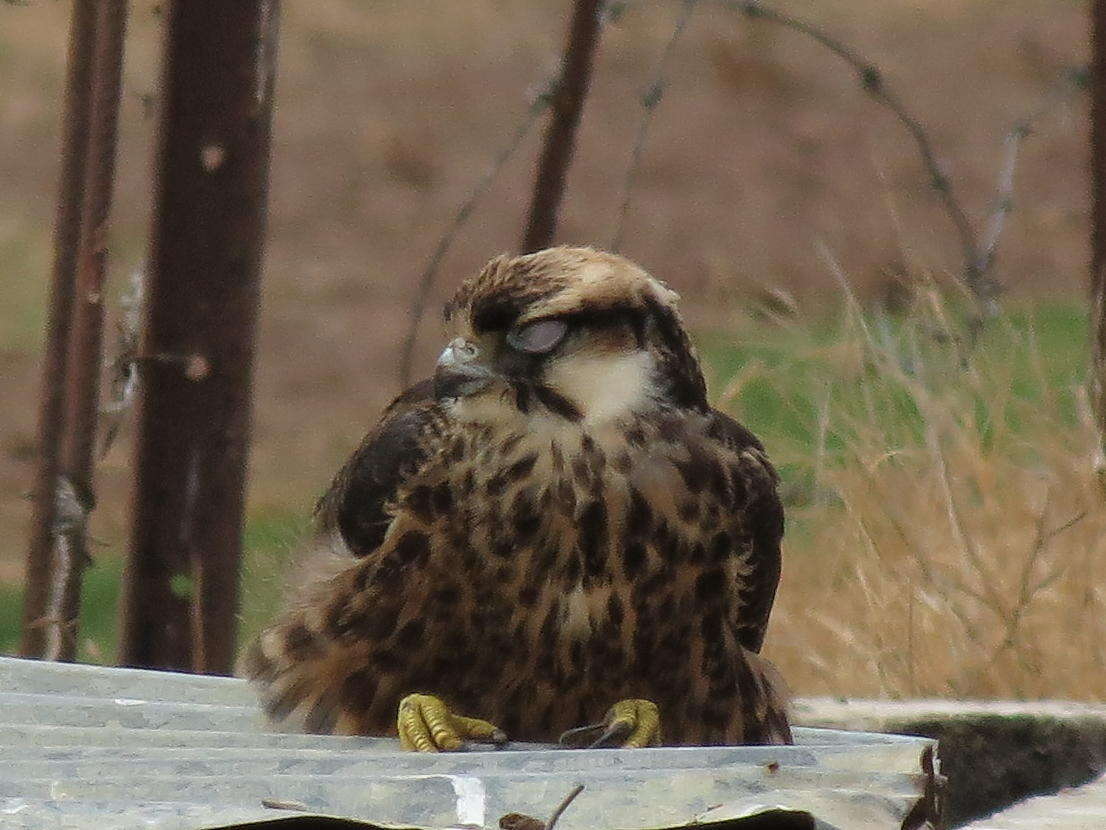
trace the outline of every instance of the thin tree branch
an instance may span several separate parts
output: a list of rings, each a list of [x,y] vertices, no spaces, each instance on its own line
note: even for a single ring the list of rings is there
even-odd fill
[[[643,109],[631,155],[631,159],[624,178],[621,202],[610,244],[609,249],[616,252],[620,249],[637,176],[648,135],[656,110],[662,99],[666,89],[668,68],[677,44],[684,32],[699,0],[682,0],[682,6],[672,33],[663,50],[652,82],[641,97],[641,105]]]
[[[1086,510],[1078,513],[1058,527],[1047,532],[1044,528],[1048,511],[1048,501],[1038,518],[1034,540],[1024,565],[1019,585],[1018,599],[1005,619],[1005,632],[1002,640],[996,645],[988,659],[981,667],[979,671],[985,671],[995,664],[1003,653],[1017,644],[1021,623],[1037,595],[1061,576],[1070,563],[1062,562],[1034,584],[1031,578],[1037,561],[1051,541],[1077,524],[1087,516]]]
[[[863,88],[875,100],[892,112],[913,138],[925,169],[953,225],[958,238],[965,266],[965,282],[975,297],[982,299],[986,291],[977,269],[979,245],[976,234],[966,213],[955,193],[951,182],[938,162],[930,136],[919,120],[910,112],[902,101],[887,85],[879,68],[855,50],[810,24],[765,5],[757,0],[723,0],[724,5],[751,18],[769,21],[808,36],[835,54],[851,66],[857,74]]]
[[[990,276],[1005,219],[1012,210],[1014,174],[1021,142],[1032,133],[1032,124],[1050,111],[1057,101],[1052,101],[1013,124],[1004,141],[1004,160],[1000,171],[995,208],[988,218],[982,236],[976,231],[948,176],[938,161],[931,136],[918,118],[911,113],[901,98],[889,88],[880,69],[856,50],[811,24],[766,5],[758,0],[722,0],[723,5],[751,18],[769,21],[807,36],[845,61],[856,73],[864,90],[878,103],[890,111],[911,135],[925,169],[957,236],[963,262],[963,282],[976,302],[978,311],[968,324],[973,341],[984,317],[995,313],[1000,284]],[[1077,87],[1085,85],[1084,72],[1067,71],[1058,89]],[[1062,96],[1054,93],[1054,98],[1062,100]]]
[[[1004,229],[1006,219],[1014,208],[1014,177],[1020,149],[1025,139],[1033,135],[1035,125],[1067,101],[1072,91],[1082,89],[1086,84],[1086,71],[1069,69],[1064,71],[1051,93],[1040,107],[1012,125],[1003,140],[1003,162],[1000,169],[994,206],[987,220],[981,240],[977,267],[980,273],[986,274],[990,271],[994,263],[1000,238]]]

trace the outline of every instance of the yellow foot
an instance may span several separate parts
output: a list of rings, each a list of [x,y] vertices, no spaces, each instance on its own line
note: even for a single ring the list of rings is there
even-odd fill
[[[565,746],[580,746],[580,740],[601,731],[597,738],[583,745],[590,749],[613,745],[625,748],[637,748],[660,745],[661,739],[659,709],[652,701],[641,699],[629,699],[620,701],[610,708],[602,722],[569,730],[561,735],[559,743]]]
[[[398,709],[397,724],[401,745],[404,750],[423,752],[454,751],[463,749],[466,741],[500,744],[507,742],[507,736],[496,726],[486,721],[453,714],[438,697],[426,694],[412,694],[402,698]]]

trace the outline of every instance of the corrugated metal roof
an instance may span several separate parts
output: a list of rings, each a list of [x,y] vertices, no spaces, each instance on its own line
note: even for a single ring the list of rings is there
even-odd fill
[[[351,825],[425,828],[496,827],[501,815],[514,812],[545,818],[578,782],[586,788],[558,822],[557,828],[670,828],[698,821],[701,825],[733,827],[774,817],[781,827],[898,828],[932,782],[923,772],[920,757],[934,745],[929,739],[797,728],[795,747],[664,748],[633,750],[563,750],[528,746],[504,751],[422,755],[401,752],[395,740],[268,733],[249,687],[237,679],[0,659],[0,827],[210,828],[324,815],[345,818]]]

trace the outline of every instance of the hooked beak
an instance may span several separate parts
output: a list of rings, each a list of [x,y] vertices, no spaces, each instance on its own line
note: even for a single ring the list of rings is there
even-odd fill
[[[479,350],[476,346],[462,338],[456,338],[444,350],[438,360],[434,377],[434,395],[436,399],[465,397],[484,389],[496,376],[489,368],[479,361],[480,355]]]

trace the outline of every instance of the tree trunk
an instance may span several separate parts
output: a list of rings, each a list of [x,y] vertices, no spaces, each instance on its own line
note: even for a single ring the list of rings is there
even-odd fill
[[[141,382],[133,523],[123,594],[120,662],[124,665],[229,674],[233,666],[254,347],[267,194],[278,6],[276,0],[171,0],[168,6],[164,78],[145,325],[140,353]]]
[[[1106,0],[1094,0],[1092,13],[1091,144],[1091,161],[1092,203],[1090,299],[1092,373],[1091,382],[1092,399],[1098,432],[1097,450],[1093,463],[1100,483],[1106,493]]]
[[[568,169],[573,157],[576,135],[589,85],[599,38],[603,2],[599,0],[576,0],[564,50],[561,74],[554,92],[552,112],[538,165],[530,211],[522,246],[524,253],[543,249],[550,245],[554,237]]]

